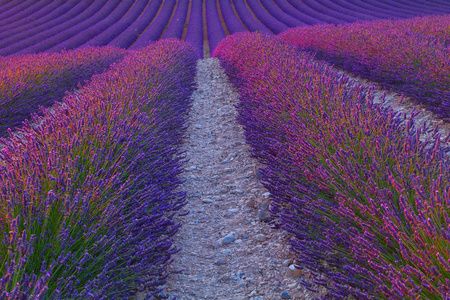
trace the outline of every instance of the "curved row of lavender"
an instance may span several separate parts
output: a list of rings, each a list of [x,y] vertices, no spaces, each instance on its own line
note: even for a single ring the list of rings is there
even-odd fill
[[[101,73],[113,63],[123,59],[127,50],[114,47],[105,46],[103,47],[92,47],[65,51],[58,53],[47,53],[20,55],[9,56],[0,62],[0,121],[0,137],[6,136],[9,128],[13,130],[33,113],[37,113],[39,106],[47,107],[52,105],[57,101],[62,100],[66,92],[74,90],[78,85],[89,79],[95,74]]]
[[[22,129],[26,143],[21,142],[18,138],[0,139],[5,146],[0,153],[0,228],[3,236],[0,245],[0,299],[126,299],[145,287],[150,288],[148,297],[161,291],[157,287],[164,284],[172,254],[178,252],[171,239],[181,225],[171,219],[185,203],[185,192],[175,191],[181,180],[178,176],[182,171],[183,160],[180,144],[185,122],[184,116],[189,108],[198,56],[190,44],[173,39],[153,43],[137,51],[129,51],[127,56],[108,71],[97,75],[78,92],[68,94],[63,101],[67,107],[59,104],[54,116],[44,109],[44,117],[33,116],[33,121],[43,120],[42,124],[34,129],[27,120]]]
[[[323,59],[365,78],[381,83],[386,88],[391,88],[408,96],[413,97],[426,105],[429,110],[436,113],[447,122],[450,120],[450,58],[449,54],[450,40],[450,15],[433,15],[401,20],[379,20],[360,24],[356,23],[341,26],[319,25],[302,28],[296,28],[290,29],[278,35],[282,39],[295,45],[301,50],[317,52],[317,58]]]
[[[323,23],[342,24],[366,20],[393,18],[407,18],[422,15],[442,13],[450,13],[450,4],[435,0],[425,3],[412,0],[395,1],[391,0],[230,0],[207,1],[203,0],[169,1],[155,0],[87,0],[83,1],[67,0],[11,0],[0,7],[0,55],[22,54],[44,52],[57,52],[64,48],[69,49],[79,47],[109,45],[129,49],[136,49],[151,41],[174,37],[179,38],[184,28],[189,29],[185,39],[197,48],[199,56],[203,57],[203,12],[206,15],[207,40],[211,54],[217,45],[225,36],[225,32],[233,33],[246,30],[272,34],[278,34],[289,28]],[[191,5],[191,16],[186,16]],[[218,15],[223,17],[223,24]]]
[[[348,76],[340,74],[324,62],[316,61],[313,55],[299,51],[292,45],[280,39],[268,35],[244,32],[233,34],[220,43],[213,56],[219,58],[228,75],[241,94],[237,106],[238,120],[244,128],[245,138],[252,147],[252,155],[267,165],[262,173],[262,182],[272,195],[271,212],[275,225],[293,233],[292,248],[296,253],[296,266],[310,268],[316,285],[328,287],[323,299],[445,299],[450,298],[450,185],[450,160],[444,153],[450,148],[441,146],[438,131],[425,127],[414,130],[414,115],[407,121],[389,108],[373,104],[373,90],[359,85],[352,87]],[[424,131],[433,131],[432,135],[425,143],[419,139]],[[316,290],[317,286],[300,280],[307,289]],[[450,134],[443,142],[450,140]]]

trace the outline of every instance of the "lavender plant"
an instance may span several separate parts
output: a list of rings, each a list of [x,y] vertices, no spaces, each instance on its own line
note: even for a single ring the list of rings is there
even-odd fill
[[[148,298],[160,291],[157,287],[164,283],[171,254],[180,250],[172,245],[171,238],[181,224],[174,224],[172,217],[185,203],[185,193],[174,190],[181,181],[177,176],[183,170],[179,147],[184,121],[183,116],[189,106],[197,57],[194,49],[186,43],[171,38],[129,53],[123,60],[105,73],[97,75],[80,92],[68,94],[64,100],[65,105],[53,116],[45,110],[42,125],[34,129],[27,121],[22,129],[26,142],[20,142],[16,139],[0,139],[5,145],[0,154],[0,227],[4,238],[0,248],[0,281],[1,299],[127,299],[136,291],[149,288]],[[34,114],[33,121],[41,118]]]
[[[23,120],[29,117],[31,113],[37,113],[39,105],[47,107],[62,99],[67,91],[71,91],[94,75],[103,71],[112,64],[122,59],[125,55],[125,50],[113,47],[91,47],[82,49],[50,54],[46,53],[6,57],[2,63],[2,67],[0,71],[0,136],[6,136],[8,128],[13,129],[21,124]]]
[[[326,60],[366,78],[379,82],[386,88],[391,88],[406,95],[410,96],[427,105],[429,110],[437,113],[440,117],[448,119],[450,115],[449,108],[450,87],[449,82],[449,59],[447,54],[450,41],[448,37],[448,24],[450,19],[447,15],[421,17],[403,20],[381,20],[364,23],[358,23],[342,26],[313,26],[306,29],[290,29],[278,36],[282,39],[292,43],[301,49],[319,52],[317,58]]]
[[[239,33],[227,37],[212,55],[219,58],[227,73],[240,91],[239,122],[243,125],[246,139],[252,145],[252,153],[267,165],[262,174],[262,182],[273,196],[271,210],[275,225],[291,232],[295,237],[291,242],[292,248],[296,253],[296,266],[311,268],[315,284],[328,287],[328,294],[322,298],[393,299],[445,299],[450,297],[449,283],[450,241],[448,234],[448,221],[449,203],[448,198],[449,162],[447,154],[450,148],[443,146],[450,141],[450,135],[441,141],[436,128],[430,129],[426,125],[414,131],[414,115],[408,121],[388,108],[373,104],[373,89],[360,86],[350,87],[348,77],[331,70],[329,65],[313,60],[313,55],[300,52],[290,45],[271,36],[246,33]],[[425,131],[433,133],[424,143],[419,139]],[[312,284],[301,281],[307,289],[317,290]]]

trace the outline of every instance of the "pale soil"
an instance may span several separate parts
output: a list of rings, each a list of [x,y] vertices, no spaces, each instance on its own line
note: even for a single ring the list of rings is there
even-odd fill
[[[293,256],[289,249],[288,236],[284,231],[271,229],[269,224],[259,220],[258,211],[269,203],[270,196],[257,177],[258,168],[263,166],[250,156],[250,148],[245,142],[242,127],[235,121],[237,113],[234,106],[238,99],[238,93],[229,82],[218,60],[213,58],[198,61],[197,90],[192,94],[193,104],[188,121],[189,125],[184,143],[187,157],[190,161],[185,166],[185,172],[181,177],[187,181],[179,188],[187,191],[189,202],[185,208],[191,213],[178,219],[183,225],[174,239],[175,246],[182,247],[182,251],[173,256],[174,261],[171,265],[170,270],[186,269],[183,273],[170,276],[164,290],[165,295],[176,296],[180,299],[281,299],[282,292],[286,292],[293,299],[312,299],[314,294],[299,286],[299,278],[293,278],[288,275]],[[237,234],[237,240],[227,245],[219,246],[217,241],[232,232]],[[297,273],[307,279],[309,272],[298,270]],[[222,259],[222,264],[217,260]]]

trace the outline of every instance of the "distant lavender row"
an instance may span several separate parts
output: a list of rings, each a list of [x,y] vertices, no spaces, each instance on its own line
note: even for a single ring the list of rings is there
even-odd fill
[[[91,47],[82,50],[78,49],[59,53],[45,53],[6,57],[1,61],[0,78],[0,136],[6,136],[9,127],[13,130],[32,114],[38,112],[38,106],[47,107],[62,99],[67,91],[71,91],[86,80],[90,79],[94,74],[101,73],[113,63],[118,61],[125,56],[126,50],[113,47]]]
[[[67,15],[64,16],[58,25],[52,26],[49,24],[43,24],[39,31],[33,30],[33,35],[22,38],[22,37],[14,43],[10,43],[4,44],[3,49],[0,49],[0,54],[2,55],[35,53],[42,52],[51,47],[58,44],[71,36],[68,34],[77,34],[85,23],[83,23],[99,13],[103,16],[101,9],[105,7],[106,0],[95,0],[90,6],[88,2],[82,2],[83,6],[77,6],[76,14],[71,18]],[[106,9],[106,14],[109,12]]]
[[[149,4],[143,12],[141,16],[130,26],[118,36],[107,44],[109,45],[128,49],[136,40],[141,34],[148,24],[150,24],[156,15],[163,1],[161,0],[151,0]]]
[[[206,1],[205,5],[206,15],[207,33],[209,44],[210,53],[212,53],[219,43],[226,35],[223,27],[222,26],[221,21],[219,17],[218,10],[216,5],[216,1]]]
[[[238,32],[247,31],[247,30],[241,22],[234,12],[231,4],[231,0],[221,0],[219,1],[221,12],[228,30],[231,34]]]
[[[67,11],[63,9],[54,12],[60,14],[51,14],[38,20],[35,22],[6,30],[0,30],[0,48],[5,48],[11,46],[11,51],[7,52],[7,50],[1,49],[0,53],[4,55],[12,54],[39,41],[39,37],[41,40],[60,31],[53,31],[55,27],[61,28],[63,22],[74,22],[72,20],[89,6],[89,2],[81,2],[74,0],[74,5]],[[22,41],[19,45],[12,45],[15,43],[19,42]],[[52,31],[47,34],[46,30]],[[38,38],[34,37],[35,35],[39,36]],[[66,3],[70,4],[70,0]],[[60,8],[64,8],[64,6],[60,6]],[[78,21],[75,19],[75,23],[74,24]]]
[[[150,41],[155,41],[160,39],[165,28],[168,24],[173,11],[176,4],[176,0],[167,0],[163,1],[161,10],[147,27],[141,34],[137,39],[128,49],[136,49],[145,45]]]
[[[250,31],[256,31],[269,34],[273,33],[259,20],[254,17],[253,17],[251,12],[246,6],[244,2],[245,1],[234,0],[230,0],[234,5],[237,14],[241,20]]]
[[[72,49],[78,47],[86,42],[90,39],[107,30],[115,23],[121,19],[123,15],[127,13],[133,3],[129,1],[121,1],[109,0],[104,7],[101,8],[100,11],[90,18],[75,26],[69,30],[69,33],[65,33],[66,36],[61,36],[58,44],[47,48],[46,51],[51,52],[57,52],[63,49]],[[69,38],[66,38],[68,34]]]
[[[31,8],[29,11],[25,10],[13,16],[14,18],[10,20],[8,19],[2,19],[0,22],[0,31],[6,30],[4,29],[13,27],[16,28],[24,24],[30,23],[43,17],[50,13],[59,7],[65,4],[61,1],[55,1],[47,0],[45,1],[41,1],[37,3],[40,6]]]
[[[373,89],[360,86],[351,87],[349,76],[340,75],[324,62],[314,61],[311,54],[299,52],[292,45],[271,36],[251,33],[238,33],[228,37],[219,44],[213,56],[219,58],[228,75],[240,91],[240,101],[237,105],[238,121],[243,125],[246,139],[252,147],[252,154],[267,165],[262,174],[262,182],[272,195],[271,212],[276,225],[295,235],[290,244],[297,255],[295,265],[311,269],[315,285],[327,287],[327,293],[322,299],[448,299],[450,295],[450,196],[449,192],[450,162],[445,152],[450,149],[441,145],[437,127],[433,130],[427,127],[414,130],[414,115],[407,121],[389,108],[373,104]],[[420,138],[424,131],[433,131],[432,137],[423,143]],[[316,291],[316,286],[300,280],[306,288]],[[449,143],[450,135],[443,140]]]
[[[276,34],[293,27],[323,23],[341,24],[363,20],[369,20],[383,18],[406,18],[425,14],[450,13],[450,3],[437,1],[393,0],[226,0],[201,1],[193,0],[178,1],[174,0],[131,0],[127,1],[109,0],[62,1],[12,0],[9,4],[5,3],[0,11],[0,55],[52,52],[79,47],[109,45],[130,49],[136,49],[151,41],[172,37],[181,38],[189,5],[194,9],[188,23],[188,32],[185,39],[197,48],[199,52],[203,52],[203,28],[198,29],[200,24],[205,27],[212,52],[227,32],[233,33],[247,30],[271,34]],[[203,25],[203,13],[208,21]],[[219,16],[219,9],[222,10],[222,20]]]
[[[101,21],[105,23],[101,27],[97,28],[96,32],[97,34],[86,42],[80,47],[93,46],[99,46],[108,45],[111,41],[117,37],[135,21],[138,20],[137,19],[148,4],[149,0],[145,1],[139,1],[134,5],[130,8],[128,5],[122,13],[117,13],[114,17],[110,16],[107,20]],[[85,32],[80,33],[85,35]]]
[[[322,25],[299,29],[291,29],[279,35],[280,38],[293,44],[303,50],[318,51],[318,57],[336,64],[361,76],[372,80],[381,82],[385,87],[389,87],[413,97],[428,105],[430,110],[445,118],[450,118],[450,62],[448,52],[448,48],[450,44],[450,16],[446,15],[428,16],[396,21],[382,20],[361,24],[352,24],[338,27],[327,25]]]
[[[188,10],[189,2],[187,1],[179,1],[177,5],[177,7],[172,19],[162,39],[171,38],[176,38],[181,40],[187,14]]]
[[[0,154],[0,227],[2,239],[0,250],[3,266],[0,270],[0,299],[126,299],[145,287],[149,289],[147,297],[160,292],[159,286],[164,284],[171,255],[180,250],[172,245],[171,238],[181,226],[171,219],[185,203],[185,192],[175,190],[181,182],[177,175],[183,171],[180,144],[190,95],[193,89],[197,57],[193,48],[185,42],[169,39],[154,43],[137,51],[132,51],[109,71],[97,76],[79,92],[68,95],[53,115],[46,110],[43,118],[34,117],[32,121],[44,120],[40,127],[34,128],[27,122],[23,128],[25,144],[16,139],[0,139],[5,145]]]
[[[186,32],[185,41],[189,43],[194,46],[197,50],[199,54],[200,58],[203,58],[203,13],[202,15],[203,7],[203,0],[192,0],[190,17],[189,18],[189,22],[188,27]]]
[[[259,0],[246,0],[248,4],[248,5],[255,15],[262,23],[274,33],[277,34],[290,28],[283,23],[275,18],[265,10],[265,8],[260,4]]]

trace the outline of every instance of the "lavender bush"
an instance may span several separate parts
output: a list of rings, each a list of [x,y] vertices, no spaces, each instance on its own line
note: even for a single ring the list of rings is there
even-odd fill
[[[245,136],[252,147],[252,153],[267,165],[262,174],[263,183],[273,196],[271,210],[275,225],[291,232],[295,238],[290,242],[297,255],[296,266],[312,269],[314,284],[328,287],[328,294],[322,298],[345,299],[446,299],[450,297],[450,253],[449,216],[450,205],[447,182],[450,178],[450,164],[447,154],[450,149],[440,144],[450,142],[450,135],[441,141],[436,127],[432,130],[425,125],[417,130],[413,129],[415,112],[407,121],[389,108],[373,104],[373,89],[360,86],[351,87],[349,78],[334,71],[325,63],[313,60],[313,54],[302,53],[284,41],[266,35],[239,33],[227,37],[212,54],[219,59],[241,94],[237,107],[239,114],[238,120],[244,126]],[[433,133],[424,143],[419,139],[424,131]],[[312,284],[301,281],[307,289],[317,290]]]
[[[437,15],[401,20],[381,20],[364,23],[358,23],[342,26],[313,26],[306,29],[290,29],[278,36],[282,39],[292,43],[300,49],[318,51],[318,58],[325,59],[361,76],[381,83],[387,88],[392,88],[416,99],[427,105],[429,109],[444,118],[450,118],[450,73],[450,60],[447,54],[450,43],[448,26],[450,19],[447,15],[441,16]]]
[[[27,118],[33,113],[39,112],[38,106],[47,107],[62,99],[67,91],[72,91],[86,80],[90,79],[94,74],[101,73],[113,63],[122,59],[127,54],[125,50],[113,47],[93,47],[57,53],[45,53],[6,57],[1,64],[0,75],[0,120],[0,136],[5,136],[9,127],[14,130],[16,126],[21,125],[23,120]]]
[[[125,299],[145,286],[150,289],[147,298],[161,291],[157,287],[164,283],[171,254],[180,250],[172,246],[171,237],[180,225],[173,222],[172,217],[185,203],[185,193],[174,190],[181,181],[177,176],[182,171],[180,146],[185,114],[193,87],[197,56],[194,49],[186,43],[170,39],[151,44],[137,51],[130,51],[126,57],[107,72],[93,77],[92,81],[79,92],[70,94],[64,99],[65,107],[61,106],[54,117],[44,109],[43,123],[35,129],[27,122],[22,129],[26,142],[22,143],[16,139],[0,139],[5,145],[0,154],[0,227],[4,237],[0,247],[0,287],[2,299]]]

